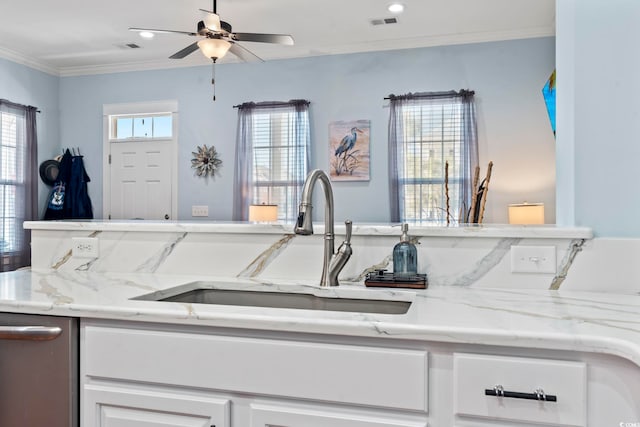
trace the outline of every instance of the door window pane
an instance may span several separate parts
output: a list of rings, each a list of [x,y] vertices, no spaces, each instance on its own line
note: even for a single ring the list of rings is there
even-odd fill
[[[133,119],[129,117],[123,117],[121,118],[115,118],[116,124],[116,132],[113,139],[121,139],[132,138],[133,134]]]
[[[168,138],[172,136],[172,120],[171,116],[157,116],[153,118],[153,138]]]
[[[153,136],[152,131],[152,118],[142,117],[143,118],[137,117],[139,118],[134,118],[133,123],[133,134],[134,138],[149,138]]]
[[[173,137],[172,118],[171,114],[165,114],[132,115],[128,116],[110,116],[110,120],[112,132],[110,136],[111,140],[145,139],[162,138],[169,138]]]

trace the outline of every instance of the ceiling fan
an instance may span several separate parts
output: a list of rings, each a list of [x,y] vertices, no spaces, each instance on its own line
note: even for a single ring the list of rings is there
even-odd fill
[[[222,21],[217,13],[216,0],[213,0],[213,11],[201,10],[207,14],[205,18],[197,23],[197,31],[195,32],[130,27],[129,31],[157,33],[173,33],[202,38],[170,56],[171,59],[181,59],[199,49],[208,58],[212,59],[214,63],[229,51],[243,61],[264,61],[237,42],[250,42],[273,43],[293,46],[294,42],[292,35],[282,34],[246,33],[233,32],[232,27],[228,22]]]

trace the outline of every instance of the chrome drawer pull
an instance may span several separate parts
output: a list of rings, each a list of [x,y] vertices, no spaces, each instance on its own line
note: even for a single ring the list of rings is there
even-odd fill
[[[550,402],[557,402],[557,396],[551,395],[546,394],[542,388],[538,388],[532,393],[525,393],[519,392],[505,391],[502,385],[497,385],[492,389],[485,389],[485,396],[494,396],[499,397],[512,398],[541,401]]]
[[[16,340],[39,341],[43,341],[52,340],[58,337],[62,333],[62,329],[59,327],[33,326],[0,326],[0,339],[5,340]]]

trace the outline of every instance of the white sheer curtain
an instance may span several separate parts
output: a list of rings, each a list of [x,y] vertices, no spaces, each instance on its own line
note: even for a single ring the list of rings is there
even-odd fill
[[[233,220],[247,220],[250,204],[278,204],[278,220],[289,222],[295,221],[300,196],[309,165],[310,137],[309,112],[309,102],[305,100],[294,100],[286,102],[277,102],[247,103],[238,106],[238,117],[236,151],[236,164],[234,184]]]
[[[0,99],[0,257],[0,271],[8,271],[30,265],[31,260],[30,242],[31,244],[30,231],[23,228],[23,221],[37,219],[37,152],[36,107],[20,105],[6,100]]]
[[[454,222],[464,222],[471,202],[472,172],[478,163],[478,154],[474,96],[474,91],[463,90],[458,92],[411,93],[399,96],[390,95],[389,144],[390,215],[392,222],[445,222],[446,218],[444,174],[445,162],[449,162],[449,193],[451,200],[451,216]]]

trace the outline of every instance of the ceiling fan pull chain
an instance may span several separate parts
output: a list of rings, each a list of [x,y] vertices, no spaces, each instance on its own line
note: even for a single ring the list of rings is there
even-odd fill
[[[212,63],[212,74],[211,83],[213,87],[213,101],[217,100],[216,99],[215,92],[215,60],[213,60]]]

